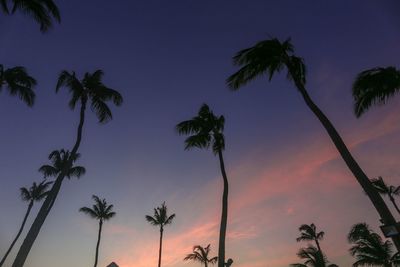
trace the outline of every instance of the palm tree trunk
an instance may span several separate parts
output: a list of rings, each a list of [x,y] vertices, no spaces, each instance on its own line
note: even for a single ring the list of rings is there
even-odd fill
[[[98,237],[96,248],[95,260],[94,267],[96,267],[98,262],[99,247],[101,238],[102,226],[103,223],[101,219],[99,222],[99,226]]]
[[[160,239],[159,244],[160,242],[159,247],[159,254],[158,267],[161,267],[161,263],[162,247],[163,232],[163,228],[161,226],[160,231]]]
[[[86,108],[87,100],[85,97],[81,102],[80,116],[80,120],[77,131],[77,136],[76,141],[72,150],[71,151],[71,156],[74,156],[77,152],[79,148],[81,141],[82,137],[83,127],[85,119],[85,112]]]
[[[319,241],[316,239],[315,238],[316,245],[319,251],[322,252],[320,246]]]
[[[0,263],[0,267],[3,266],[3,265],[5,261],[12,249],[16,242],[20,236],[22,232],[25,225],[27,219],[33,206],[33,200],[31,200],[28,206],[28,208],[25,215],[21,226],[15,238],[11,244],[9,248],[6,253],[2,259]]]
[[[205,259],[205,263],[204,261],[205,267],[208,267],[207,259]]]
[[[69,166],[65,166],[65,171],[62,171],[58,176],[45,200],[42,205],[28,233],[21,246],[13,263],[12,267],[23,267],[25,262],[32,247],[47,217],[56,199],[59,192],[67,170],[69,169],[72,164],[72,161],[69,161]],[[71,156],[77,153],[81,141],[85,115],[86,101],[82,101],[81,109],[80,114],[80,120],[77,133],[77,137],[76,142],[71,153]]]
[[[220,150],[219,149],[218,154],[220,163],[220,167],[223,179],[223,185],[224,185],[223,189],[222,206],[222,210],[220,228],[219,242],[218,255],[218,267],[224,267],[225,263],[225,240],[227,227],[228,205],[228,181],[225,169],[222,151]]]
[[[397,207],[397,203],[396,203],[394,198],[393,198],[391,195],[390,200],[393,204],[398,213],[400,214],[400,210],[398,206]]]
[[[57,178],[53,185],[51,190],[47,196],[39,211],[22,244],[13,263],[12,267],[21,267],[23,266],[30,251],[37,237],[46,218],[50,211],[50,208],[54,202],[55,198],[59,191],[63,180],[65,175],[61,173]]]
[[[323,259],[324,259],[323,253],[320,246],[318,239],[315,239],[316,247],[317,245],[318,252],[322,260]]]
[[[395,224],[396,222],[393,216],[385,203],[380,195],[373,186],[371,182],[353,157],[335,128],[326,116],[312,100],[308,94],[304,86],[300,83],[296,81],[296,85],[303,97],[307,105],[310,109],[316,116],[322,124],[326,130],[341,156],[352,173],[370,199],[375,208],[379,214],[384,224],[389,225]],[[400,236],[396,236],[391,238],[392,239],[398,251],[400,251]]]

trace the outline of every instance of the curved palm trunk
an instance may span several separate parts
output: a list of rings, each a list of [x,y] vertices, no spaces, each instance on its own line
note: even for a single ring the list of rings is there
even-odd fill
[[[223,188],[222,206],[222,210],[220,228],[219,242],[218,255],[218,267],[224,267],[225,265],[225,241],[227,225],[228,205],[228,181],[227,176],[225,170],[224,162],[222,152],[223,151],[219,150],[218,153],[220,163],[220,167],[223,179],[224,189]]]
[[[40,209],[28,233],[21,246],[13,263],[12,267],[23,267],[27,257],[49,213],[56,199],[61,187],[63,180],[64,180],[66,171],[64,171],[62,171],[58,176],[53,185],[52,188],[47,196]],[[77,133],[77,138],[75,144],[71,152],[71,156],[77,153],[82,138],[82,134],[85,116],[86,105],[86,101],[82,101],[81,104],[80,116],[80,120]],[[68,165],[64,167],[67,171],[72,164],[71,160]]]
[[[400,214],[400,210],[393,196],[390,196],[390,200],[393,204],[398,213]]]
[[[102,226],[103,223],[102,220],[100,220],[99,225],[98,238],[96,248],[95,260],[94,267],[96,267],[98,262],[99,247],[101,238]]]
[[[2,259],[0,263],[0,267],[3,266],[3,265],[5,261],[12,249],[16,242],[20,236],[23,230],[27,219],[33,206],[33,201],[32,199],[28,206],[28,208],[25,215],[21,226],[15,238],[11,244],[9,248],[6,253]]]
[[[355,160],[335,128],[326,116],[312,100],[308,94],[304,86],[296,81],[296,85],[303,97],[307,105],[310,109],[316,116],[322,124],[326,130],[341,156],[350,170],[365,192],[368,196],[375,208],[379,214],[384,224],[395,224],[396,222],[393,216],[385,203],[380,195],[375,189],[367,176],[363,171]],[[400,251],[400,236],[396,236],[391,238],[392,239],[398,251]]]
[[[163,231],[163,227],[161,227],[160,230],[160,234],[159,249],[159,256],[158,263],[158,267],[161,267],[161,263],[162,247]]]

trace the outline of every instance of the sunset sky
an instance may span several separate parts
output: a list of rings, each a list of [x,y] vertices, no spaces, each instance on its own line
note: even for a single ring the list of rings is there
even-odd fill
[[[38,25],[26,16],[0,17],[0,63],[8,67],[23,65],[38,80],[36,105],[31,108],[6,92],[0,93],[0,119],[2,123],[0,134],[0,256],[4,254],[18,229],[28,205],[19,198],[19,188],[42,180],[37,168],[48,163],[47,156],[53,149],[71,149],[74,142],[79,113],[68,108],[69,95],[66,89],[55,95],[56,80],[61,70],[76,71],[81,78],[85,71],[105,70],[105,84],[120,91],[125,100],[120,108],[112,107],[114,120],[101,126],[89,109],[80,151],[82,156],[78,163],[86,167],[87,174],[80,179],[66,180],[27,260],[25,267],[87,267],[93,264],[98,223],[78,211],[80,207],[92,204],[91,196],[95,194],[114,204],[117,217],[105,223],[98,267],[104,267],[114,260],[120,267],[154,267],[157,263],[159,230],[145,221],[145,216],[165,200],[170,213],[177,213],[174,222],[165,228],[162,267],[195,267],[201,264],[182,261],[194,246],[211,244],[212,256],[217,254],[222,188],[218,159],[209,150],[184,151],[183,137],[174,130],[176,124],[195,115],[202,103],[206,103],[217,113],[225,116],[226,149],[224,153],[230,186],[226,257],[234,260],[232,267],[284,267],[299,261],[295,253],[307,243],[296,243],[299,225],[314,223],[326,233],[321,245],[330,262],[349,267],[353,261],[348,252],[347,233],[354,223],[365,222],[378,231],[379,221],[376,211],[341,159],[321,125],[305,105],[300,95],[282,73],[270,82],[264,77],[235,92],[229,91],[224,80],[236,70],[231,60],[235,52],[272,36],[284,39],[291,37],[297,55],[303,57],[308,68],[308,88],[310,95],[332,121],[362,167],[370,177],[383,176],[388,183],[400,185],[400,95],[385,106],[373,108],[360,119],[355,118],[352,107],[351,85],[359,71],[378,66],[399,65],[400,21],[398,0],[273,1],[259,0],[191,0],[106,1],[102,0],[57,0],[63,21],[46,34],[41,34]],[[10,267],[21,242],[21,238],[4,267]],[[31,224],[41,204],[36,204],[26,226]]]

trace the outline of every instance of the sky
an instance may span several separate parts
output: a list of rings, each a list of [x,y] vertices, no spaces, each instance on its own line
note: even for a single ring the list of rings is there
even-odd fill
[[[92,205],[91,195],[95,194],[114,204],[117,216],[104,225],[98,266],[105,266],[114,260],[120,267],[148,267],[157,265],[159,230],[145,221],[145,215],[152,215],[153,208],[165,201],[169,212],[177,214],[174,222],[165,228],[162,265],[166,267],[194,267],[200,264],[182,261],[194,245],[211,246],[213,256],[217,253],[222,187],[218,158],[206,150],[184,150],[184,138],[173,130],[176,124],[195,115],[202,103],[207,103],[216,114],[225,116],[226,149],[224,155],[230,186],[226,257],[233,259],[236,267],[282,267],[298,262],[296,252],[307,243],[296,243],[299,225],[314,223],[326,234],[321,246],[330,261],[341,266],[350,266],[353,261],[348,252],[347,233],[353,224],[364,221],[377,231],[379,226],[377,213],[339,156],[323,128],[305,105],[300,95],[282,73],[270,82],[263,76],[234,93],[228,90],[225,79],[236,70],[231,59],[236,52],[271,36],[281,39],[291,38],[296,54],[304,58],[308,69],[308,92],[335,125],[358,162],[370,177],[383,176],[388,183],[399,185],[400,98],[393,98],[386,106],[373,108],[360,119],[355,119],[352,106],[351,85],[359,71],[378,66],[399,66],[400,20],[397,13],[400,5],[397,0],[311,1],[263,1],[259,0],[201,1],[121,1],[70,0],[57,2],[63,21],[46,34],[40,33],[38,25],[25,16],[0,16],[0,63],[7,67],[22,65],[38,80],[36,105],[31,109],[5,91],[0,94],[1,147],[0,162],[0,255],[4,253],[17,231],[28,205],[19,198],[19,189],[43,178],[37,171],[52,150],[63,148],[70,149],[74,143],[79,113],[68,108],[69,96],[66,89],[55,94],[56,79],[62,70],[76,71],[79,76],[100,69],[105,70],[104,83],[120,92],[125,100],[121,107],[112,107],[113,120],[104,125],[98,123],[94,114],[88,111],[79,162],[88,172],[80,179],[66,180],[26,262],[26,267],[46,267],[89,266],[93,263],[98,223],[78,211],[80,207]],[[22,239],[20,239],[5,265],[10,267]],[[36,204],[26,226],[31,224],[41,204]]]

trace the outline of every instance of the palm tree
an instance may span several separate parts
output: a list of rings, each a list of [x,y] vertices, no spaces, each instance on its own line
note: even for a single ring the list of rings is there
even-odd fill
[[[35,79],[29,75],[24,67],[19,66],[11,68],[6,68],[0,63],[0,91],[5,88],[7,89],[10,94],[14,96],[18,95],[21,100],[31,107],[34,104],[35,96],[33,89],[37,84]]]
[[[369,69],[358,74],[355,81],[353,85],[352,91],[354,100],[354,111],[356,116],[359,117],[365,113],[372,105],[378,105],[387,103],[388,100],[400,91],[400,71],[394,67],[379,67],[375,68]]]
[[[45,180],[38,184],[35,183],[35,181],[29,189],[24,187],[20,188],[20,193],[22,200],[28,202],[28,208],[23,219],[22,223],[16,236],[12,242],[9,248],[5,254],[0,262],[0,267],[3,266],[3,265],[5,261],[22,232],[24,228],[27,219],[34,204],[34,202],[38,202],[42,200],[46,196],[48,192],[47,190],[50,185],[53,182],[46,182]]]
[[[2,11],[6,14],[13,14],[18,11],[31,17],[40,25],[40,29],[43,33],[47,31],[53,26],[53,20],[60,22],[61,19],[59,10],[54,1],[50,0],[0,0],[0,6]]]
[[[185,149],[187,150],[196,147],[201,149],[203,148],[207,149],[211,146],[214,154],[218,155],[223,181],[223,186],[222,209],[219,240],[218,259],[218,267],[224,267],[225,261],[225,241],[227,225],[228,207],[228,181],[225,169],[223,157],[223,151],[225,148],[225,144],[223,132],[225,120],[223,116],[216,116],[205,103],[203,104],[200,109],[197,116],[189,120],[180,123],[175,127],[180,135],[191,135],[185,139]]]
[[[275,38],[258,42],[255,46],[239,51],[233,59],[235,65],[242,67],[227,79],[228,86],[233,90],[237,90],[242,86],[259,76],[267,74],[270,81],[274,74],[281,71],[285,68],[287,69],[287,77],[292,81],[303,98],[306,104],[318,119],[324,127],[346,164],[370,199],[385,225],[394,225],[396,222],[389,209],[364,172],[353,157],[339,134],[333,125],[326,116],[313,101],[306,90],[306,68],[302,58],[298,57],[294,54],[294,49],[289,38],[284,43]],[[400,251],[400,237],[396,236],[392,238],[398,250]]]
[[[384,242],[380,236],[371,230],[367,224],[363,223],[360,223],[353,226],[348,236],[348,241],[353,245],[350,249],[350,254],[356,257],[356,262],[352,264],[354,267],[363,266],[391,267],[395,267],[400,266],[400,257],[399,253],[393,254],[393,244],[388,240]]]
[[[377,177],[379,178],[372,179],[371,181],[374,186],[378,192],[382,195],[387,195],[397,211],[400,215],[400,210],[395,201],[394,196],[399,196],[400,194],[400,186],[387,185],[384,181],[382,177]]]
[[[75,143],[70,153],[69,160],[65,165],[65,171],[61,171],[55,181],[49,194],[46,198],[19,251],[12,267],[22,267],[44,222],[46,219],[57,196],[63,181],[76,157],[81,142],[85,117],[86,106],[89,100],[91,108],[95,113],[100,123],[105,123],[112,119],[112,113],[106,102],[112,101],[116,106],[120,106],[123,100],[121,95],[117,91],[107,87],[103,84],[102,79],[104,74],[102,70],[98,70],[93,73],[85,73],[84,77],[81,81],[76,77],[75,72],[62,71],[58,79],[56,90],[57,93],[61,87],[67,87],[72,95],[69,105],[71,109],[75,108],[77,103],[80,103],[80,119],[77,131],[77,135]]]
[[[218,257],[214,257],[210,259],[209,260],[208,255],[211,249],[210,248],[210,243],[208,246],[204,247],[197,245],[193,247],[193,252],[187,255],[184,259],[185,261],[190,260],[199,262],[203,264],[204,264],[205,267],[208,267],[208,264],[215,264],[217,261]]]
[[[90,216],[90,217],[99,221],[99,225],[98,238],[96,248],[95,260],[94,267],[98,266],[97,265],[99,248],[101,236],[103,222],[109,220],[114,217],[116,213],[112,211],[113,207],[113,205],[108,205],[108,204],[105,199],[100,199],[98,196],[94,195],[92,197],[95,202],[95,204],[91,207],[93,208],[86,207],[82,207],[79,211],[84,213]]]
[[[60,150],[55,150],[50,153],[48,157],[52,164],[53,165],[44,165],[39,168],[39,172],[43,174],[45,178],[50,177],[58,177],[62,174],[69,179],[73,177],[79,178],[85,174],[86,172],[85,168],[81,166],[73,166],[73,163],[80,158],[80,153],[73,155],[67,150],[62,149]],[[55,201],[54,198],[48,207],[48,211],[51,209]],[[46,201],[49,195],[54,188],[54,185],[53,187],[46,196]],[[57,186],[58,190],[61,188]]]
[[[321,253],[319,249],[311,245],[306,248],[301,248],[297,254],[299,258],[305,260],[304,264],[302,263],[291,264],[290,266],[293,267],[339,267],[335,264],[330,264],[327,260],[325,256]]]
[[[168,216],[167,211],[167,207],[164,202],[161,206],[154,209],[154,214],[153,216],[147,215],[145,217],[147,221],[151,224],[155,226],[159,226],[160,228],[159,252],[158,267],[161,267],[162,241],[163,237],[164,226],[171,224],[174,218],[175,218],[175,214]]]
[[[299,227],[300,235],[301,236],[296,239],[297,242],[304,241],[314,241],[319,251],[322,253],[320,246],[319,241],[323,239],[325,233],[323,231],[319,232],[317,232],[316,227],[313,223],[309,225],[305,224],[304,224]]]

